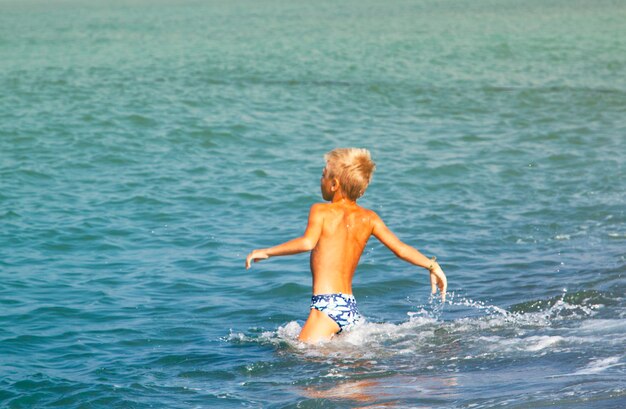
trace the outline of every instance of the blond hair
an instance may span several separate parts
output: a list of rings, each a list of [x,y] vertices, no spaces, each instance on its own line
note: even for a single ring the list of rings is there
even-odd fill
[[[362,196],[370,182],[373,173],[376,167],[371,158],[370,152],[366,149],[360,148],[337,148],[323,155],[327,165],[328,177],[337,177],[342,190],[350,200],[355,200]]]

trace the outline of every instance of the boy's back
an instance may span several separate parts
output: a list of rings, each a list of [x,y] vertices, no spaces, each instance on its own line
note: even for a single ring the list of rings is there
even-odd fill
[[[311,210],[312,215],[322,218],[322,228],[317,244],[311,253],[310,260],[311,271],[313,276],[313,294],[320,294],[337,293],[352,294],[352,279],[362,253],[372,232],[372,216],[373,212],[359,206],[355,203],[343,202],[326,204],[315,204]]]

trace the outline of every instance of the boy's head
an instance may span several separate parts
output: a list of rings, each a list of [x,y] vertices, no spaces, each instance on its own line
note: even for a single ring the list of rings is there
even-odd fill
[[[344,194],[351,200],[356,200],[363,195],[370,181],[375,168],[375,164],[371,159],[370,153],[367,149],[357,148],[337,148],[325,154],[324,157],[327,163],[324,177],[328,179],[337,178],[340,186]],[[325,196],[324,199],[329,200]]]

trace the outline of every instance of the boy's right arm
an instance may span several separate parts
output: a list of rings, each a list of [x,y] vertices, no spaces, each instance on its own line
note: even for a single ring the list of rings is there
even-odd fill
[[[430,271],[431,290],[434,295],[438,286],[440,290],[444,302],[447,288],[447,279],[443,271],[437,262],[433,259],[429,259],[416,249],[402,242],[384,223],[378,215],[374,213],[372,234],[395,254],[399,258],[413,264],[426,269]]]
[[[316,245],[321,234],[324,217],[323,216],[323,205],[319,204],[315,204],[310,208],[308,223],[305,231],[302,236],[270,248],[253,250],[246,258],[246,269],[250,268],[252,262],[257,262],[270,257],[294,254],[312,250]]]

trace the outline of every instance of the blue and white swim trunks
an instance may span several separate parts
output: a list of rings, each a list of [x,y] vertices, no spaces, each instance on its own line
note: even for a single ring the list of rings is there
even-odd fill
[[[353,295],[349,294],[335,293],[337,294],[327,294],[313,295],[311,301],[311,309],[315,309],[324,313],[337,323],[340,329],[337,333],[341,333],[344,329],[349,330],[364,319],[359,312],[357,306],[356,301]]]

